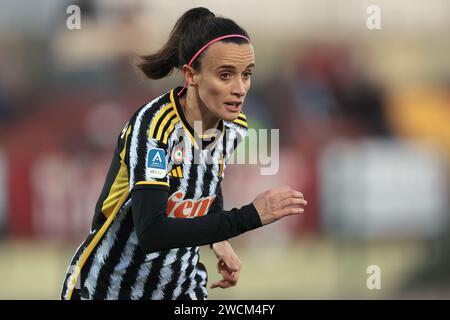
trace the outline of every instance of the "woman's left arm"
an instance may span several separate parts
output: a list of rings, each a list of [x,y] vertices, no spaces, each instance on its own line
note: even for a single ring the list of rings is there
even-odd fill
[[[240,272],[241,268],[241,262],[239,258],[232,248],[230,243],[226,240],[212,244],[212,248],[216,256],[219,260],[217,264],[218,272],[223,276],[222,280],[213,283],[210,288],[212,289],[217,287],[224,288],[228,288],[236,285],[239,279]]]

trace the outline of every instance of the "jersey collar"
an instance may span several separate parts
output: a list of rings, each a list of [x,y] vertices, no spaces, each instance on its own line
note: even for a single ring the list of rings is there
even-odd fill
[[[170,91],[170,99],[172,103],[175,107],[175,111],[177,116],[180,120],[183,128],[191,140],[194,146],[199,149],[198,143],[197,142],[209,137],[204,136],[200,137],[197,134],[188,122],[182,109],[178,94],[177,94],[183,87],[176,87]],[[204,146],[204,150],[206,148],[213,148],[222,137],[224,132],[224,127],[223,118],[219,122],[217,129],[221,130],[221,134],[212,142],[206,145],[204,141],[201,145]],[[180,95],[183,96],[188,91],[183,91],[185,92]]]

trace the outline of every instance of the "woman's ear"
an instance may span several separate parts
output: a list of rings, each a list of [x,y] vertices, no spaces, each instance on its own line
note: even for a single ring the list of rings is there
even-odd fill
[[[196,73],[194,69],[190,66],[186,64],[184,66],[183,64],[182,70],[185,80],[189,85],[195,85],[196,83],[196,76],[195,78]]]

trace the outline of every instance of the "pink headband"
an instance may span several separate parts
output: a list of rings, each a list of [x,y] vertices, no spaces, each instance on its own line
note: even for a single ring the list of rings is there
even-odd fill
[[[194,61],[207,47],[216,42],[226,38],[241,38],[246,39],[249,43],[250,41],[250,39],[245,36],[238,34],[231,34],[229,35],[225,35],[214,39],[209,42],[200,49],[197,52],[190,60],[188,64],[188,66],[191,66]],[[185,89],[187,85],[187,81],[186,81],[183,87],[178,93],[177,95],[180,96],[180,95]]]

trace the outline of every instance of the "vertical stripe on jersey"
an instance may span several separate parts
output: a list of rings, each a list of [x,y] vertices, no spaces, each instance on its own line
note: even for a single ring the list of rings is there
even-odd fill
[[[110,226],[106,234],[97,249],[95,254],[93,258],[94,259],[85,282],[85,286],[87,289],[91,298],[97,293],[95,291],[97,287],[98,276],[102,267],[107,259],[112,248],[117,239],[118,232],[124,219],[126,215],[126,210],[121,209],[114,222]],[[127,203],[131,203],[130,199]]]
[[[178,299],[178,298],[182,293],[182,286],[187,280],[187,273],[189,269],[190,261],[191,257],[195,254],[195,247],[188,247],[186,252],[185,253],[181,258],[181,266],[180,273],[178,279],[176,279],[175,287],[173,288],[172,295],[171,299]]]
[[[198,300],[203,300],[207,298],[206,286],[207,280],[207,275],[206,271],[202,268],[197,268],[195,279],[195,282],[197,285],[194,291],[196,295]]]
[[[152,293],[151,300],[159,300],[163,299],[164,295],[163,291],[165,287],[171,280],[174,275],[174,271],[172,267],[173,264],[176,260],[179,249],[171,249],[164,259],[163,267],[161,269],[159,273],[159,280],[156,289]]]
[[[233,130],[229,130],[228,135],[227,133],[226,150],[226,154],[225,164],[228,162],[233,153],[234,149],[234,142],[236,138],[236,132]]]
[[[161,287],[161,291],[162,295],[154,294],[155,299],[172,299],[173,292],[177,283],[177,280],[180,278],[183,266],[183,260],[182,258],[186,256],[186,252],[190,257],[190,248],[181,248],[177,251],[174,263],[170,267],[173,273],[169,280],[165,285]]]
[[[209,184],[208,196],[211,196],[216,194],[217,187],[219,182],[219,178],[220,164],[219,164],[223,150],[223,143],[218,143],[215,149],[213,150],[212,155],[213,163],[210,167],[209,169],[211,170],[212,178]],[[207,189],[206,187],[205,190]]]
[[[203,189],[203,185],[206,168],[206,155],[204,155],[208,152],[205,150],[199,150],[199,164],[196,166],[197,172],[195,184],[195,190],[193,198],[195,200],[199,199],[202,195]]]
[[[182,287],[183,287],[183,292],[190,293],[188,292],[193,292],[196,286],[195,279],[196,274],[197,270],[197,264],[199,260],[199,247],[195,247],[195,255],[193,259],[191,261],[192,270],[188,276],[188,279]]]
[[[136,280],[134,284],[131,289],[130,295],[131,299],[137,300],[142,298],[144,294],[144,285],[145,285],[151,271],[153,271],[153,260],[147,261],[144,259],[140,265],[136,275]],[[155,257],[155,259],[159,257],[160,257],[160,253],[156,251],[154,259]]]
[[[138,276],[139,269],[145,262],[145,254],[141,251],[139,246],[137,246],[134,251],[133,256],[133,264],[129,267],[127,269],[124,276],[122,281],[122,285],[119,291],[118,299],[137,299],[132,297],[132,286],[135,282]],[[133,231],[133,236],[135,233]]]
[[[134,261],[135,253],[136,249],[138,245],[138,241],[132,226],[131,227],[131,234],[130,234],[120,257],[120,261],[115,267],[113,272],[110,278],[107,297],[108,300],[115,300],[119,298],[120,287],[121,288],[124,281],[125,274]]]
[[[159,282],[160,281],[159,276],[159,272],[163,266],[166,257],[169,251],[165,250],[160,252],[161,256],[157,259],[155,259],[152,263],[152,269],[144,284],[144,294],[141,299],[147,300],[151,299],[152,294],[155,289],[156,289]]]
[[[177,132],[177,124],[175,124],[173,130],[173,134],[167,137],[167,142],[168,156],[170,160],[172,158],[173,150],[175,147],[175,141],[176,141],[178,137]],[[174,166],[175,164],[172,162],[174,161],[168,161],[167,172],[170,172]],[[170,186],[172,183],[172,181],[170,181]]]
[[[118,274],[123,266],[122,258],[126,255],[126,259],[130,259],[131,257],[126,250],[126,246],[131,233],[133,229],[132,217],[130,211],[126,210],[124,219],[120,222],[120,227],[117,233],[116,240],[109,251],[108,256],[104,261],[100,261],[94,260],[93,263],[104,263],[100,270],[97,277],[97,284],[95,290],[96,294],[94,294],[93,299],[110,299],[107,295],[112,291],[115,291],[112,288],[119,286],[121,281],[121,276]],[[111,299],[117,299],[117,297],[112,297]],[[127,205],[131,206],[131,202]]]
[[[184,156],[182,165],[183,171],[182,169],[183,177],[180,181],[180,186],[179,190],[186,194],[185,198],[187,198],[187,194],[189,181],[191,177],[191,168],[195,167],[193,164],[193,154],[192,150],[193,148],[191,143],[189,139],[188,138],[187,140],[185,136],[183,139],[183,144]],[[177,125],[179,129],[176,130],[182,130],[181,125]],[[185,131],[180,131],[183,132]]]
[[[188,173],[188,177],[185,178],[186,184],[185,199],[194,199],[196,186],[194,181],[197,181],[197,177],[198,173],[197,166],[194,162],[195,162],[195,158],[199,159],[199,155],[200,150],[190,147],[189,149],[188,147],[191,157],[187,159],[191,162],[190,163],[187,173]],[[185,173],[183,170],[183,174]]]

